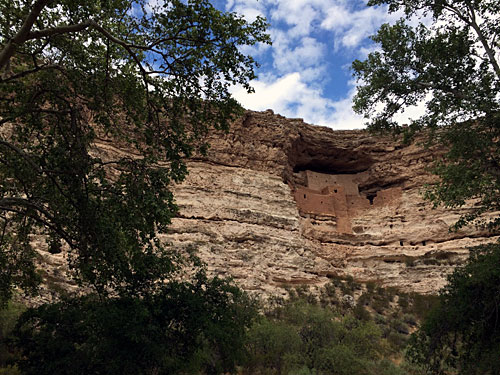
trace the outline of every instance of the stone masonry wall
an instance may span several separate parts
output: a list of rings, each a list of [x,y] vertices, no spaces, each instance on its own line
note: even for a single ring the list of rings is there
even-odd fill
[[[359,191],[358,182],[362,173],[334,175],[306,170],[307,187],[301,186],[295,187],[294,196],[299,211],[301,215],[309,215],[328,216],[335,217],[336,221],[336,232],[344,234],[352,234],[352,228],[351,217],[356,214],[359,215],[366,210],[383,207],[389,205],[397,205],[402,195],[402,189],[398,187],[381,190],[371,195],[371,199],[365,196],[360,196]]]

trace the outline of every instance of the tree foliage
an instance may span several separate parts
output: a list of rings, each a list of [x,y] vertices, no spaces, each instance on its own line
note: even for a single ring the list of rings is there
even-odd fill
[[[59,252],[62,245],[69,249],[68,261],[74,278],[81,283],[93,286],[101,296],[111,290],[121,295],[141,295],[156,288],[177,269],[179,257],[158,240],[157,233],[163,233],[177,209],[168,186],[183,179],[187,172],[184,159],[196,151],[205,149],[203,138],[211,127],[224,129],[240,107],[227,91],[232,84],[241,84],[250,91],[249,81],[254,77],[255,60],[241,52],[240,47],[268,41],[263,18],[249,24],[237,14],[220,12],[207,0],[167,0],[152,8],[146,0],[0,0],[0,293],[3,300],[9,298],[13,285],[32,292],[38,282],[30,242],[35,234],[47,235],[50,252]],[[95,146],[97,141],[110,142],[127,152],[104,153]]]
[[[481,203],[474,211],[461,218],[457,225],[459,227],[475,220],[484,212],[500,209],[500,156],[498,144],[500,133],[500,54],[500,4],[493,0],[370,0],[369,5],[388,5],[391,12],[403,11],[408,19],[412,17],[427,16],[416,27],[403,18],[393,25],[383,25],[373,39],[382,48],[378,51],[371,53],[365,61],[354,61],[353,66],[355,74],[360,81],[354,107],[356,111],[365,115],[370,120],[369,127],[374,130],[394,130],[412,133],[423,128],[430,128],[431,140],[448,150],[443,161],[436,165],[435,171],[441,178],[441,182],[428,192],[428,196],[436,204],[443,204],[448,207],[459,207],[469,199],[479,199]],[[423,103],[427,111],[419,118],[411,121],[408,128],[402,129],[394,119],[395,115],[416,103]],[[489,224],[496,227],[500,222],[496,217]]]
[[[235,370],[235,363],[242,361],[245,332],[255,317],[255,305],[240,289],[224,280],[207,278],[203,272],[199,272],[193,283],[171,282],[154,295],[139,299],[130,297],[110,298],[103,301],[94,295],[71,299],[30,309],[21,316],[15,332],[15,343],[21,355],[19,366],[23,374],[161,374],[179,374],[194,373],[217,374]]]
[[[436,204],[443,204],[448,207],[461,207],[471,198],[478,204],[455,224],[456,229],[471,222],[488,224],[491,229],[499,229],[500,218],[496,213],[483,220],[481,214],[500,210],[500,94],[500,2],[491,0],[370,0],[369,5],[388,5],[390,12],[403,11],[407,18],[422,16],[428,17],[416,26],[403,19],[392,25],[383,25],[373,40],[381,45],[381,50],[370,54],[366,61],[354,61],[353,70],[362,83],[355,99],[355,109],[370,119],[370,127],[375,130],[390,130],[403,131],[410,135],[418,130],[427,129],[431,141],[445,149],[445,157],[436,164],[435,171],[440,178],[439,182],[430,188],[426,196]],[[500,366],[499,287],[500,245],[496,243],[471,250],[471,257],[463,267],[458,267],[448,279],[448,284],[441,292],[439,305],[428,317],[420,330],[414,336],[408,352],[409,358],[433,374],[498,374]],[[408,128],[400,128],[393,117],[409,106],[424,101],[426,113],[410,123]]]
[[[479,247],[472,250],[468,262],[450,275],[447,286],[441,291],[440,303],[427,319],[418,333],[413,336],[408,351],[408,356],[413,362],[425,367],[429,373],[436,374],[456,373],[461,374],[499,374],[500,364],[500,244],[492,244]]]
[[[247,362],[244,368],[244,374],[293,374],[314,375],[329,374],[340,375],[357,374],[403,375],[408,373],[382,357],[387,349],[382,338],[382,332],[374,322],[360,320],[349,314],[341,316],[333,312],[331,308],[318,305],[299,299],[289,301],[282,306],[276,307],[252,326],[248,334],[247,346],[249,351]]]

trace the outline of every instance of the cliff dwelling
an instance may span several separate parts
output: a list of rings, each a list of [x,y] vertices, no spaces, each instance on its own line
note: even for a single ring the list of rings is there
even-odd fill
[[[359,191],[359,185],[366,177],[366,172],[362,172],[351,174],[330,174],[306,170],[300,172],[302,181],[305,181],[305,186],[296,186],[294,192],[294,197],[301,215],[326,216],[331,218],[335,218],[337,225],[337,233],[352,234],[351,217],[355,215],[359,215],[362,211],[397,204],[401,198],[402,194],[402,189],[398,187],[381,190],[371,194],[361,195]]]

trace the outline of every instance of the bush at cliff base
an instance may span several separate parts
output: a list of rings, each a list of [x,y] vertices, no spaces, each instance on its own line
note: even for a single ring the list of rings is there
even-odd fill
[[[204,273],[199,273],[193,283],[170,282],[157,293],[143,298],[125,297],[101,300],[95,295],[69,299],[61,302],[30,309],[21,316],[15,332],[17,347],[22,350],[23,360],[18,364],[24,374],[50,375],[133,374],[220,373],[234,370],[236,362],[241,360],[244,353],[243,342],[246,328],[250,325],[255,315],[255,306],[242,291],[227,281],[215,278],[209,280]]]
[[[471,249],[471,255],[466,264],[456,269],[448,278],[448,285],[441,291],[439,304],[425,321],[419,332],[413,335],[408,351],[408,358],[413,362],[424,366],[430,374],[446,374],[450,373],[463,375],[486,374],[500,374],[500,243],[489,244]]]
[[[15,363],[19,356],[15,349],[10,344],[10,337],[13,330],[19,317],[25,309],[23,305],[16,303],[10,302],[1,308],[0,309],[0,375],[19,375],[20,373]]]
[[[359,320],[349,314],[342,317],[329,308],[298,300],[277,308],[253,326],[248,334],[249,357],[243,372],[246,375],[255,374],[324,375],[404,375],[409,373],[387,360],[387,345],[382,338],[382,332],[374,322]]]

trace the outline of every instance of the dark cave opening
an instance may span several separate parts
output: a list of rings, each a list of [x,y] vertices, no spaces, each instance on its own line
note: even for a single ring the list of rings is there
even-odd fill
[[[323,174],[339,175],[346,174],[355,174],[367,171],[370,166],[358,166],[352,167],[352,166],[341,163],[337,160],[312,160],[305,164],[297,164],[293,166],[293,173],[299,173],[305,171],[310,171]]]
[[[373,160],[365,153],[347,148],[341,148],[334,138],[330,139],[309,139],[305,136],[302,136],[295,140],[288,152],[288,158],[289,164],[293,173],[299,173],[306,170],[319,173],[336,175],[343,174],[357,174],[368,170],[373,164]]]
[[[375,193],[371,193],[373,194],[367,194],[366,197],[369,201],[371,206],[372,204],[373,206],[374,200],[377,194]]]

